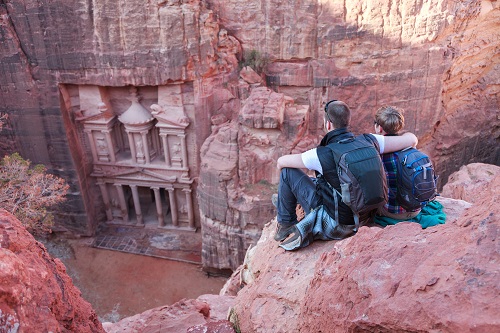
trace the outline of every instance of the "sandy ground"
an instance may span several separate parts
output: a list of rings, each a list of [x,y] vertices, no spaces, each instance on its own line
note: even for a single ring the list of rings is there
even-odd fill
[[[170,305],[184,298],[189,299],[194,299],[203,294],[218,294],[225,282],[226,277],[209,277],[198,265],[163,259],[89,247],[93,239],[79,239],[49,244],[45,244],[51,254],[61,259],[66,266],[68,273],[72,278],[74,283],[81,291],[84,298],[90,302],[101,320],[115,322],[121,319],[159,306]]]

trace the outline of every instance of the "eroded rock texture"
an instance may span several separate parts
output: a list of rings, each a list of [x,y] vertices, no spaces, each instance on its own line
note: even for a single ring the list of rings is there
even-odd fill
[[[182,332],[195,333],[199,332],[210,333],[234,333],[233,325],[226,318],[229,310],[233,303],[234,297],[229,296],[207,295],[202,295],[195,300],[191,300],[184,299],[172,305],[155,308],[136,315],[123,319],[116,323],[105,322],[103,325],[107,333],[134,332],[140,333],[144,332],[157,333],[175,333]]]
[[[284,252],[273,239],[274,221],[266,226],[257,245],[249,251],[245,262],[222,292],[236,295],[233,321],[238,323],[242,332],[345,332],[350,331],[405,332],[439,331],[444,332],[494,332],[500,330],[500,322],[496,310],[499,306],[500,286],[498,268],[500,257],[498,235],[500,228],[498,201],[500,197],[500,168],[479,164],[477,166],[496,170],[490,182],[475,187],[474,180],[465,185],[477,194],[473,205],[459,199],[441,198],[448,216],[446,224],[422,230],[418,224],[402,223],[382,229],[377,227],[362,227],[356,236],[337,242],[316,242],[304,249],[294,252]],[[461,170],[455,179],[463,179],[468,170],[481,170],[476,167]],[[482,179],[480,173],[473,172],[471,179]],[[241,282],[245,286],[238,291]]]
[[[355,111],[353,128],[357,131],[371,131],[371,117],[378,107],[389,103],[406,109],[406,129],[416,133],[425,149],[432,154],[441,174],[441,185],[445,184],[448,176],[462,165],[475,161],[499,164],[498,133],[499,87],[499,27],[500,9],[497,1],[471,1],[466,3],[443,0],[419,2],[401,0],[377,2],[369,1],[298,1],[292,2],[272,1],[266,2],[233,0],[229,1],[211,0],[212,8],[219,16],[224,27],[243,43],[244,49],[255,49],[270,58],[271,63],[265,71],[267,84],[294,98],[298,103],[307,102],[313,111],[319,109],[328,98],[344,99]],[[320,127],[322,119],[313,112],[311,117],[316,129]]]
[[[81,292],[75,287],[62,262],[51,257],[43,245],[35,240],[26,230],[17,219],[0,208],[0,332],[85,332],[90,333],[105,332],[90,304],[81,297]]]
[[[9,113],[9,123],[2,132],[1,152],[18,151],[33,162],[46,164],[49,170],[67,179],[72,189],[59,226],[78,233],[91,234],[105,217],[104,207],[87,161],[89,146],[80,137],[75,115],[84,108],[81,96],[70,93],[88,86],[110,93],[125,90],[131,84],[147,94],[143,107],[148,109],[159,101],[153,92],[175,84],[183,87],[184,105],[191,122],[187,130],[187,141],[192,143],[190,159],[196,212],[196,225],[204,228],[204,262],[214,268],[234,268],[241,262],[246,246],[254,241],[272,209],[264,199],[266,189],[257,197],[260,186],[277,183],[273,162],[280,154],[311,148],[322,133],[323,105],[332,98],[345,100],[354,110],[352,125],[354,132],[372,132],[372,116],[378,107],[389,103],[405,109],[406,129],[418,134],[422,148],[434,159],[443,186],[451,173],[471,162],[499,163],[499,39],[500,6],[498,1],[467,1],[437,0],[418,2],[405,0],[373,1],[307,0],[295,1],[219,0],[159,1],[149,2],[102,0],[69,2],[65,1],[5,0],[0,5],[0,80],[0,111]],[[257,76],[244,69],[239,76],[239,65],[250,58],[253,53],[253,66],[263,69]],[[260,101],[255,95],[265,85],[275,93],[262,96]],[[117,109],[128,107],[127,101],[116,98]]]
[[[2,37],[0,74],[2,83],[0,112],[9,113],[9,125],[2,135],[12,142],[2,152],[19,151],[23,157],[48,166],[49,170],[67,179],[72,187],[66,206],[60,214],[64,216],[62,227],[78,233],[92,234],[99,220],[103,218],[103,204],[97,200],[99,193],[88,164],[89,145],[81,139],[75,114],[85,111],[85,99],[70,92],[87,86],[109,90],[135,86],[155,89],[173,83],[184,83],[192,91],[185,94],[191,98],[185,102],[191,109],[196,106],[199,113],[191,126],[199,135],[188,138],[199,146],[210,133],[209,117],[214,108],[210,99],[212,82],[204,82],[204,77],[217,77],[222,82],[225,74],[231,72],[237,64],[236,55],[239,51],[239,43],[219,29],[218,22],[201,1],[158,1],[145,4],[140,2],[98,0],[94,2],[78,1],[69,3],[62,1],[50,1],[43,4],[30,0],[22,1],[3,1],[0,5],[0,29]],[[154,103],[158,103],[158,96],[145,105],[148,109]],[[126,108],[131,104],[124,98],[118,101]],[[113,100],[112,94],[107,99]]]
[[[202,257],[204,266],[213,268],[235,270],[243,260],[246,249],[250,244],[255,244],[260,235],[263,224],[275,215],[275,209],[270,200],[271,195],[278,189],[271,184],[277,184],[279,176],[275,164],[278,157],[292,150],[297,136],[297,132],[309,111],[306,106],[294,105],[292,100],[281,94],[264,87],[257,87],[252,90],[236,119],[219,124],[214,118],[213,134],[206,140],[201,150],[201,164],[200,181],[198,189],[203,241]]]

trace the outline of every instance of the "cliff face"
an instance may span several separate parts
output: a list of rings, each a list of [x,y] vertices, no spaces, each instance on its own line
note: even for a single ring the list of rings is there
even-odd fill
[[[500,328],[497,310],[500,305],[500,281],[498,267],[500,256],[498,237],[500,230],[499,208],[500,192],[500,167],[477,163],[465,166],[451,177],[452,181],[446,185],[439,200],[443,203],[447,217],[446,224],[422,230],[418,224],[402,223],[384,228],[364,227],[353,237],[340,241],[323,242],[318,241],[299,251],[285,252],[272,238],[276,220],[266,224],[259,242],[247,252],[244,264],[237,269],[219,295],[204,295],[195,300],[184,300],[172,305],[159,307],[114,323],[105,323],[103,329],[89,303],[83,300],[59,260],[51,258],[43,246],[30,235],[13,216],[4,211],[0,213],[0,257],[2,265],[0,272],[0,331],[13,332],[104,332],[143,331],[146,326],[149,332],[233,332],[232,325],[226,320],[227,316],[243,332],[340,332],[353,331],[408,332],[437,331],[444,332],[497,332]]]
[[[245,216],[268,218],[266,192],[258,199],[242,186],[253,186],[258,179],[277,183],[277,172],[273,168],[275,158],[284,153],[301,151],[314,146],[322,132],[322,105],[331,98],[344,99],[354,110],[352,125],[355,132],[370,132],[374,110],[383,105],[392,104],[405,108],[406,128],[419,136],[420,147],[431,155],[440,176],[440,186],[444,185],[450,173],[457,170],[458,166],[474,161],[498,163],[498,76],[498,43],[497,20],[500,12],[496,3],[485,2],[462,5],[442,0],[420,5],[401,1],[372,5],[366,2],[348,3],[329,2],[269,3],[262,6],[255,2],[225,1],[211,1],[211,9],[218,14],[221,24],[241,42],[244,50],[256,50],[268,63],[263,74],[268,87],[292,100],[295,105],[307,105],[310,109],[302,113],[285,108],[283,125],[273,130],[261,128],[257,137],[274,137],[270,144],[263,140],[244,141],[236,138],[255,131],[240,115],[246,110],[252,110],[251,114],[260,114],[254,102],[259,94],[251,92],[239,110],[238,123],[229,115],[231,126],[224,129],[214,126],[213,133],[206,141],[201,156],[202,163],[199,192],[202,229],[204,235],[204,263],[211,267],[234,269],[242,257],[245,247],[256,240],[253,226],[245,221]],[[491,64],[484,63],[485,55],[480,44],[494,56]],[[231,156],[232,166],[219,163],[221,155]],[[248,163],[248,151],[257,152],[253,163]],[[480,41],[473,37],[479,34],[479,29],[484,29]],[[236,202],[245,203],[248,208],[236,207]],[[213,143],[224,141],[223,147]]]
[[[53,0],[42,3],[34,0],[6,1],[0,3],[0,80],[0,112],[9,113],[9,122],[1,134],[0,153],[19,151],[23,157],[48,166],[49,170],[67,179],[72,189],[59,226],[83,234],[92,234],[106,213],[89,163],[90,149],[75,118],[85,109],[85,89],[101,92],[118,109],[126,109],[129,102],[119,94],[129,86],[137,87],[145,96],[143,104],[148,110],[161,99],[158,92],[178,86],[190,124],[186,131],[197,228],[201,225],[204,239],[203,258],[205,266],[233,269],[238,266],[248,245],[257,241],[260,227],[273,216],[272,207],[263,203],[268,195],[260,186],[278,182],[272,161],[281,154],[311,148],[322,133],[323,103],[333,98],[345,100],[354,110],[352,125],[354,132],[372,132],[372,115],[379,106],[391,104],[405,108],[406,129],[416,133],[424,150],[434,159],[442,186],[452,172],[471,162],[499,163],[499,38],[500,6],[497,1],[468,1],[434,0],[426,2],[399,0],[379,2],[302,0],[293,2],[241,0],[200,0],[144,2],[100,0],[90,2]],[[239,71],[239,65],[253,51],[253,64],[265,65],[260,77]],[[272,103],[258,102],[264,85],[276,94]]]
[[[465,166],[451,176],[452,181],[446,185],[440,200],[448,217],[445,224],[425,229],[414,223],[402,223],[384,228],[363,226],[355,236],[341,241],[316,242],[305,248],[291,252],[283,251],[273,239],[275,220],[267,224],[258,243],[247,252],[244,263],[235,272],[221,291],[220,295],[204,299],[215,314],[226,313],[239,332],[406,332],[497,332],[500,328],[497,310],[500,305],[500,282],[498,268],[500,257],[498,237],[500,226],[498,201],[500,197],[500,170],[498,166],[476,163]],[[104,324],[109,333],[139,325],[157,325],[163,320],[163,328],[189,316],[190,300],[181,304],[145,312],[113,324]],[[185,303],[184,310],[166,320],[162,312],[171,311]],[[219,332],[202,323],[205,332]],[[191,309],[192,316],[199,315],[197,310]],[[161,332],[177,332],[174,330],[161,330]],[[235,297],[228,304],[229,296]]]
[[[63,263],[58,259],[51,258],[44,246],[33,238],[25,229],[17,219],[4,210],[0,210],[0,325],[0,332],[84,332],[93,333],[104,332],[95,312],[89,303],[82,298],[80,292],[73,284]]]
[[[355,111],[353,126],[356,131],[371,131],[371,118],[375,110],[382,105],[393,104],[405,109],[406,129],[416,133],[421,143],[433,156],[441,176],[441,186],[445,184],[448,176],[462,165],[477,161],[499,164],[498,142],[499,78],[499,5],[497,1],[481,1],[457,2],[445,0],[433,0],[426,3],[401,0],[377,2],[363,1],[297,1],[293,2],[271,1],[212,1],[210,6],[220,18],[221,24],[242,43],[244,49],[255,49],[273,60],[266,71],[266,81],[270,86],[292,97],[299,103],[305,101],[316,111],[331,97],[346,101]],[[312,112],[312,129],[320,127],[322,119]]]
[[[498,236],[500,229],[499,209],[497,203],[500,198],[500,167],[475,164],[463,168],[454,176],[455,181],[443,191],[452,194],[459,188],[475,193],[474,205],[462,200],[440,197],[448,215],[446,224],[422,230],[418,224],[403,223],[381,229],[364,227],[352,238],[336,242],[316,242],[306,248],[292,253],[283,251],[272,238],[275,225],[274,221],[267,225],[258,244],[249,251],[236,283],[226,286],[226,290],[235,293],[241,280],[248,283],[236,294],[233,322],[237,321],[242,332],[345,332],[349,331],[404,332],[496,332],[500,327],[500,322],[495,309],[499,307],[500,285],[497,266],[500,259]]]
[[[0,5],[0,29],[2,38],[0,75],[2,83],[0,112],[9,113],[8,131],[2,134],[11,141],[0,152],[19,151],[23,157],[46,165],[49,170],[67,179],[72,188],[67,205],[60,213],[64,218],[64,227],[79,233],[93,233],[102,214],[103,205],[93,199],[99,195],[86,157],[90,152],[89,144],[80,138],[75,116],[85,109],[84,96],[72,95],[71,91],[80,87],[95,86],[105,90],[114,87],[138,86],[157,87],[168,83],[186,81],[192,91],[194,82],[202,91],[202,77],[212,76],[235,64],[234,54],[217,53],[219,27],[212,14],[200,1],[179,2],[163,1],[145,4],[141,2],[115,1],[77,2],[51,1],[42,4],[37,1],[3,1]],[[203,113],[197,119],[196,127],[201,136],[193,139],[200,146],[211,128]],[[202,102],[204,93],[197,93],[196,101],[188,100],[186,104],[197,104],[202,109],[210,110],[210,101]]]

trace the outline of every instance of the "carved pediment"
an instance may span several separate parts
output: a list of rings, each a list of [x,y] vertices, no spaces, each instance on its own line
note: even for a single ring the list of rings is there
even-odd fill
[[[144,182],[142,181],[165,183],[174,183],[177,179],[177,175],[167,175],[162,173],[140,168],[121,169],[113,168],[108,169],[104,169],[94,170],[92,176],[104,178],[112,178],[116,180],[125,180],[132,184],[134,180]]]
[[[158,127],[177,129],[181,129],[184,130],[190,123],[190,119],[186,115],[182,107],[166,107],[155,104],[151,105],[152,114],[159,122],[155,125]]]

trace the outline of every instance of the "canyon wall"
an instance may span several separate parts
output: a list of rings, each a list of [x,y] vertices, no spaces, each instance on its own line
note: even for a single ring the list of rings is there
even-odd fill
[[[104,205],[89,162],[89,147],[75,119],[88,103],[81,91],[89,88],[100,92],[104,102],[126,109],[129,103],[117,93],[133,85],[145,97],[142,102],[148,110],[161,99],[158,91],[173,85],[181,86],[183,106],[190,123],[186,131],[193,191],[196,226],[203,230],[203,265],[220,269],[235,269],[241,261],[248,245],[256,242],[262,227],[274,213],[266,198],[278,180],[272,161],[279,155],[313,147],[322,130],[322,112],[325,102],[332,98],[345,100],[354,110],[352,127],[355,132],[371,132],[373,112],[382,105],[392,104],[405,109],[406,129],[416,133],[424,150],[433,157],[443,186],[451,172],[470,162],[499,163],[499,39],[500,6],[497,1],[467,1],[435,0],[424,2],[400,0],[376,2],[367,1],[305,0],[291,2],[251,0],[160,0],[146,3],[120,0],[74,1],[3,0],[0,4],[0,112],[9,114],[9,120],[1,134],[0,153],[19,151],[23,157],[46,165],[50,171],[68,180],[72,189],[68,202],[60,214],[58,228],[89,235],[94,233],[99,222],[104,220]],[[258,75],[239,70],[243,63],[257,68]],[[273,117],[255,116],[255,112],[267,113]],[[257,102],[266,95],[269,102]]]
[[[390,104],[405,108],[406,128],[418,135],[421,144],[434,158],[441,176],[440,185],[444,185],[449,175],[462,165],[475,161],[499,164],[499,102],[500,78],[499,25],[500,11],[498,1],[472,1],[460,2],[445,0],[421,2],[400,0],[378,1],[316,1],[306,0],[290,2],[270,1],[210,0],[211,7],[220,19],[221,24],[242,43],[244,49],[255,49],[271,61],[265,72],[267,85],[290,96],[297,102],[311,105],[312,130],[321,128],[321,106],[331,98],[344,100],[355,110],[353,129],[357,131],[371,131],[371,117],[379,106]]]
[[[232,44],[219,37],[220,29],[212,13],[199,1],[160,1],[148,3],[123,1],[119,2],[105,0],[93,2],[77,1],[69,3],[62,1],[49,1],[42,4],[37,1],[2,1],[0,5],[0,26],[2,39],[0,56],[1,68],[0,112],[9,114],[9,118],[1,137],[10,141],[2,146],[2,154],[15,151],[36,163],[43,163],[52,172],[67,179],[72,188],[65,206],[59,213],[62,223],[59,227],[78,233],[92,234],[103,215],[104,207],[87,157],[90,153],[89,143],[81,139],[82,134],[76,119],[89,104],[84,95],[77,93],[87,87],[104,92],[96,95],[105,104],[113,103],[113,91],[127,90],[129,86],[143,88],[143,103],[149,110],[152,103],[159,103],[160,97],[155,92],[165,86],[183,84],[184,108],[192,120],[187,136],[194,148],[191,161],[194,173],[198,164],[196,147],[200,147],[210,132],[209,118],[214,109],[211,93],[212,81],[205,82],[204,78],[209,77],[222,85],[225,76],[236,66],[235,49],[227,50]],[[123,107],[122,112],[131,104],[123,97],[113,104]]]

